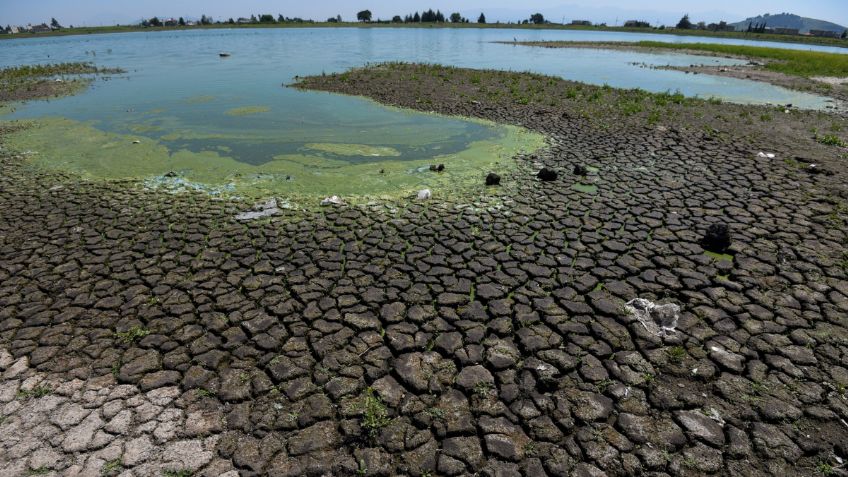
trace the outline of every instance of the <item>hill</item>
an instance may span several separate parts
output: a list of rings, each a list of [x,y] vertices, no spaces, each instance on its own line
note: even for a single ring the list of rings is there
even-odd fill
[[[795,28],[799,29],[801,33],[806,33],[812,30],[824,30],[833,31],[842,34],[846,29],[846,27],[830,22],[822,20],[804,17],[787,13],[783,13],[774,15],[766,14],[748,18],[746,20],[730,24],[738,30],[746,30],[749,24],[760,24],[765,23],[768,27],[775,28]]]

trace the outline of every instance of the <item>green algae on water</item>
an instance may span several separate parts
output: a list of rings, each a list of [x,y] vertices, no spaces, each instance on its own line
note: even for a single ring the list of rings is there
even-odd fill
[[[704,254],[709,257],[716,261],[733,261],[733,256],[729,254],[723,254],[715,252],[709,251],[705,251]]]
[[[381,157],[397,157],[402,155],[398,150],[391,147],[382,147],[359,144],[325,143],[311,143],[304,146],[307,149],[329,153],[342,156],[358,156]]]
[[[491,125],[497,132],[492,139],[470,142],[459,152],[411,160],[388,154],[370,162],[348,162],[338,152],[363,147],[390,154],[389,147],[342,144],[341,148],[321,146],[273,156],[273,160],[260,164],[252,164],[238,161],[229,155],[226,147],[215,147],[197,153],[177,146],[169,147],[154,139],[144,138],[136,144],[137,136],[105,132],[88,123],[59,118],[44,118],[32,123],[31,127],[9,134],[6,139],[9,147],[19,150],[36,151],[29,159],[34,166],[74,173],[86,179],[114,180],[135,179],[143,183],[172,172],[183,182],[243,196],[259,197],[272,195],[298,197],[323,197],[331,195],[388,198],[404,197],[428,187],[438,196],[448,197],[477,186],[482,194],[485,175],[492,171],[504,172],[516,166],[513,156],[522,153],[530,153],[546,145],[543,136],[515,126]],[[446,171],[438,174],[428,171],[431,163],[445,163]]]
[[[230,116],[245,116],[257,114],[262,113],[270,112],[270,107],[264,106],[247,106],[245,107],[241,107],[229,109],[224,113]]]
[[[579,192],[591,194],[595,194],[599,191],[597,185],[580,183],[576,183],[572,185],[572,189],[573,189]]]

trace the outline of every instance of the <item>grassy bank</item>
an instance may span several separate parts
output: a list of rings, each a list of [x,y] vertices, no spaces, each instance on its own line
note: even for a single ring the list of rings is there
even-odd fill
[[[642,28],[561,25],[557,24],[506,24],[490,23],[486,24],[468,23],[444,23],[440,24],[426,23],[400,23],[318,22],[312,23],[305,22],[301,23],[237,24],[222,24],[147,28],[133,25],[120,25],[112,26],[67,28],[47,33],[22,33],[11,35],[0,35],[0,40],[5,39],[39,38],[38,37],[139,32],[189,30],[219,29],[268,28],[462,28],[532,30],[600,31],[687,36],[697,36],[721,38],[731,38],[755,41],[765,41],[841,47],[848,48],[848,40],[829,38],[737,32],[717,32],[697,30]]]
[[[771,60],[764,67],[770,70],[791,75],[808,77],[813,76],[827,76],[844,77],[848,76],[848,55],[822,52],[739,45],[707,44],[703,43],[681,44],[675,44],[653,41],[641,41],[634,44],[640,47],[674,50],[700,51],[728,55]]]
[[[59,64],[35,65],[27,65],[0,69],[0,102],[13,101],[22,101],[62,96],[75,93],[89,84],[90,79],[79,75],[106,74],[122,73],[122,70],[99,68],[89,63],[57,63]]]

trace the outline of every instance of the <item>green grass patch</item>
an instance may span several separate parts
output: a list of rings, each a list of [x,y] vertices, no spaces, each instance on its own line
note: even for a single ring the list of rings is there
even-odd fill
[[[766,69],[790,75],[806,77],[815,76],[827,76],[844,77],[848,76],[848,55],[814,51],[797,50],[743,45],[732,45],[701,43],[670,43],[655,41],[641,41],[633,44],[640,47],[673,50],[689,50],[709,52],[726,55],[750,57],[771,60],[765,67]]]
[[[48,395],[52,393],[52,389],[48,387],[38,385],[29,390],[22,390],[18,391],[17,396],[20,399],[24,400],[34,398],[40,398]]]
[[[116,332],[115,335],[121,343],[129,344],[134,342],[150,334],[150,330],[141,327],[136,325],[123,332]]]
[[[848,143],[847,143],[835,135],[826,135],[819,137],[817,137],[817,141],[822,144],[827,145],[842,147],[848,147]]]

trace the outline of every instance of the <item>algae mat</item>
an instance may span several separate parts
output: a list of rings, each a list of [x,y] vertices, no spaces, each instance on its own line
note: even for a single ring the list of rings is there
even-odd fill
[[[314,197],[331,195],[392,198],[404,196],[423,188],[430,188],[436,195],[447,196],[481,185],[486,174],[492,171],[503,172],[515,166],[514,155],[535,151],[545,145],[544,137],[518,127],[484,123],[497,132],[492,139],[471,142],[459,152],[417,160],[399,159],[391,145],[377,147],[343,143],[311,144],[297,152],[275,155],[272,161],[256,165],[238,161],[227,155],[226,147],[215,151],[194,152],[184,149],[172,149],[157,140],[99,130],[93,124],[61,118],[46,118],[31,122],[31,126],[6,136],[7,146],[18,151],[28,151],[27,160],[37,167],[74,173],[87,180],[119,180],[134,179],[150,184],[177,178],[179,183],[194,189],[251,197],[278,195],[297,197]],[[378,160],[364,163],[343,161],[344,152],[373,154]],[[429,164],[445,163],[446,172],[436,173],[429,170]]]

